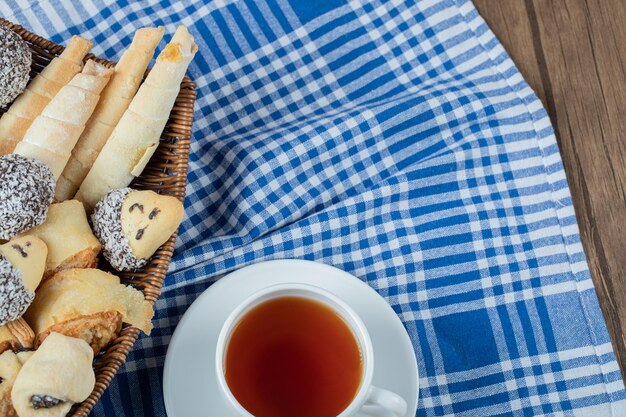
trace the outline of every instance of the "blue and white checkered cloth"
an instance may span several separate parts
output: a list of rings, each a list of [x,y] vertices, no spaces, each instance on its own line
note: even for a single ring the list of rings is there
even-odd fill
[[[187,24],[201,48],[188,72],[199,85],[185,215],[173,264],[157,307],[154,335],[142,338],[93,413],[97,416],[165,416],[161,387],[163,360],[173,330],[190,303],[220,275],[251,263],[276,258],[304,258],[335,265],[363,279],[388,300],[404,323],[414,344],[420,371],[419,416],[626,416],[626,394],[583,253],[571,199],[554,134],[545,110],[469,0],[261,0],[113,1],[3,0],[0,14],[58,42],[78,33],[96,41],[95,53],[116,60],[138,27],[165,24],[170,34],[178,24]]]

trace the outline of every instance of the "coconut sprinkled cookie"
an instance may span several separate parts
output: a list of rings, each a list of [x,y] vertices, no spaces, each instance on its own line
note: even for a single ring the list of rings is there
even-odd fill
[[[47,216],[48,208],[52,202],[54,196],[55,180],[51,170],[42,162],[14,154],[0,156],[0,240],[9,240],[14,236],[44,222]]]
[[[28,82],[32,59],[32,55],[30,49],[25,41],[16,33],[4,26],[0,26],[0,105],[5,106],[11,102],[20,94],[24,91]]]
[[[42,279],[47,253],[47,247],[41,240],[33,236],[25,236],[11,240],[5,244],[0,246],[0,326],[20,318],[34,299],[34,291]]]
[[[117,271],[128,271],[138,269],[146,265],[149,259],[162,244],[175,232],[183,218],[184,210],[182,203],[173,197],[160,195],[151,191],[139,191],[128,188],[109,191],[96,206],[91,217],[94,233],[102,244],[104,257]]]

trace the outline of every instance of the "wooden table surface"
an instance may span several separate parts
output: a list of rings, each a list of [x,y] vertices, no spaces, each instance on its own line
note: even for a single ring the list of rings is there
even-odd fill
[[[573,199],[584,247],[595,286],[622,373],[626,380],[626,110],[626,0],[474,0],[475,5],[545,106],[554,126]]]

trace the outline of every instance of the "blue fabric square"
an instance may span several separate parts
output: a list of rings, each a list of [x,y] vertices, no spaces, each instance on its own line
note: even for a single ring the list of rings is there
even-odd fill
[[[572,316],[568,317],[570,310],[568,307],[571,303],[578,303],[576,295],[571,293],[553,295],[546,298],[545,302],[550,315],[551,323],[561,323],[567,321],[568,326],[552,325],[552,330],[559,350],[564,350],[577,348],[588,345],[591,337],[587,322],[584,316]]]
[[[488,314],[483,309],[469,313],[459,313],[433,318],[433,326],[437,335],[437,339],[444,358],[443,364],[446,372],[456,372],[465,371],[499,362],[499,357],[496,342]]]

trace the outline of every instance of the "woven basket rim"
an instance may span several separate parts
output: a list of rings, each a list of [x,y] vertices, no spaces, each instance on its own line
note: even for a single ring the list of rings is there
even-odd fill
[[[135,179],[130,186],[140,189],[150,189],[160,193],[171,195],[183,202],[185,193],[196,91],[196,84],[186,75],[181,84],[181,88],[161,138],[160,145],[141,176]],[[94,368],[96,375],[96,383],[93,391],[85,401],[74,406],[68,415],[72,417],[87,417],[125,361],[141,331],[131,326],[125,325],[116,339],[104,350],[97,355],[94,361]],[[149,263],[142,271],[133,273],[119,273],[108,268],[107,269],[120,277],[123,282],[134,286],[143,292],[145,299],[154,305],[160,293],[171,259],[177,235],[176,231],[166,243],[159,248]],[[33,56],[33,66],[31,70],[31,78],[39,72],[51,58],[60,54],[65,47],[33,33],[21,26],[0,17],[0,24],[11,29],[22,37],[30,45]],[[112,68],[116,62],[97,57],[90,53],[83,60],[91,59]]]

